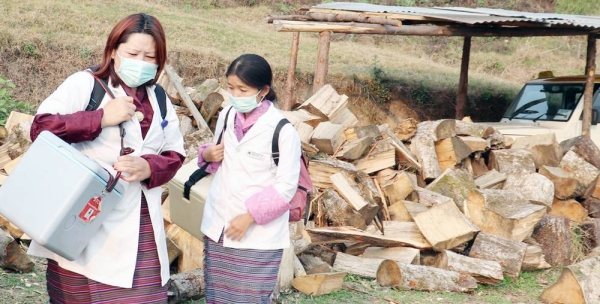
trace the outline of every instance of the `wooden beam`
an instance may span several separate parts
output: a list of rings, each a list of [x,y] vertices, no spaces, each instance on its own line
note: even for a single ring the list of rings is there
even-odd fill
[[[331,31],[321,31],[319,35],[318,50],[318,55],[315,73],[314,77],[313,90],[313,94],[317,92],[324,85],[328,70],[329,49],[331,36]]]
[[[284,102],[282,108],[282,110],[286,111],[290,111],[294,105],[293,94],[295,82],[295,75],[298,53],[300,32],[293,32],[293,39],[292,44],[290,61],[288,71],[286,85],[286,94]]]
[[[590,132],[592,116],[592,99],[595,76],[596,60],[596,42],[597,36],[593,34],[588,35],[587,51],[586,72],[587,78],[584,91],[584,104],[582,124],[582,135],[590,138]]]
[[[327,22],[308,22],[296,21],[274,20],[273,24],[277,32],[318,32],[329,31],[333,33],[362,34],[401,35],[426,36],[460,36],[483,37],[519,37],[542,36],[565,36],[588,35],[594,31],[572,28],[542,28],[488,27],[452,26],[430,25],[404,25],[399,27],[395,26],[350,22],[345,23]]]
[[[468,37],[464,37],[462,58],[460,75],[457,102],[455,110],[455,119],[460,120],[464,117],[464,113],[466,106],[466,101],[468,89],[468,72],[470,59],[471,43],[471,37],[467,36]]]
[[[196,120],[199,127],[206,130],[212,134],[212,132],[206,122],[202,117],[196,106],[187,93],[185,89],[181,83],[177,81],[173,81],[178,78],[176,73],[170,65],[166,65],[164,69],[165,72],[175,87],[187,107],[190,111],[195,120]]]

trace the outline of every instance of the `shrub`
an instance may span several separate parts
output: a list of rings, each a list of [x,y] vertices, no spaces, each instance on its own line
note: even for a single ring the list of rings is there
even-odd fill
[[[4,126],[8,117],[12,111],[16,111],[27,114],[32,114],[35,108],[35,105],[25,102],[20,102],[14,100],[11,94],[11,90],[15,88],[14,83],[10,80],[5,78],[4,76],[0,75],[0,125]]]

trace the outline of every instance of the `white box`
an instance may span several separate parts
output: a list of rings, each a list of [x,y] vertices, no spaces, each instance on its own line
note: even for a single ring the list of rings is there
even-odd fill
[[[42,246],[69,260],[73,260],[79,256],[106,216],[120,200],[123,192],[123,182],[119,181],[112,192],[107,194],[102,198],[99,210],[93,206],[92,198],[99,197],[106,186],[110,175],[108,171],[73,147],[50,132],[44,130],[33,143],[4,183],[0,188],[0,215],[8,219]]]
[[[201,221],[203,216],[204,206],[213,178],[211,173],[196,183],[190,190],[190,200],[183,198],[184,183],[188,181],[191,174],[195,172],[199,168],[197,164],[198,160],[196,158],[180,168],[175,176],[168,184],[169,194],[170,213],[171,221],[198,239],[202,240],[203,236],[201,229]]]

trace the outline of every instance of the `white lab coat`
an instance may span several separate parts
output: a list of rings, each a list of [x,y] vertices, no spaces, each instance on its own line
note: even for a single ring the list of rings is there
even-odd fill
[[[69,261],[55,254],[33,241],[27,254],[53,259],[63,268],[84,275],[93,280],[110,285],[127,288],[132,288],[137,253],[141,204],[140,200],[142,191],[147,200],[160,262],[162,285],[166,284],[169,278],[169,265],[161,205],[161,187],[148,189],[139,182],[125,183],[125,187],[122,199],[106,218],[98,232],[89,242],[80,257],[73,261]],[[156,154],[170,150],[185,155],[182,136],[179,130],[179,122],[171,103],[167,97],[167,116],[168,124],[164,131],[160,128],[161,116],[153,87],[148,87],[147,92],[154,111],[153,120],[145,138],[142,138],[140,125],[135,116],[129,121],[122,123],[126,131],[125,145],[136,150],[130,155]],[[94,83],[93,77],[88,72],[78,72],[67,78],[40,106],[36,113],[69,114],[84,110],[88,104]],[[120,149],[120,137],[118,125],[104,128],[95,140],[73,144],[72,145],[97,162],[114,176],[116,173],[112,166],[118,158]],[[122,87],[114,88],[109,83],[109,88],[117,98],[126,95]],[[100,105],[101,109],[111,98],[106,94]]]
[[[235,216],[248,212],[245,203],[247,198],[261,191],[266,187],[274,185],[276,191],[290,201],[297,189],[300,164],[301,143],[297,132],[291,124],[287,124],[280,130],[279,141],[280,159],[277,167],[272,159],[272,138],[274,130],[277,124],[283,117],[277,108],[271,105],[267,112],[263,114],[239,142],[234,133],[234,117],[236,112],[232,109],[228,117],[227,128],[223,135],[224,149],[224,160],[215,175],[206,200],[201,227],[202,232],[217,243],[223,230]],[[271,250],[286,248],[290,245],[288,220],[289,216],[289,211],[278,218],[264,225],[252,224],[241,241],[235,241],[224,236],[224,247]],[[222,111],[217,124],[215,141],[222,128],[227,108]]]

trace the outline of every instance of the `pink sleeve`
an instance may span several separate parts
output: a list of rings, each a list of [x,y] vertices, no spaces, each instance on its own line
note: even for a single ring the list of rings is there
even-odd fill
[[[261,225],[267,224],[283,215],[283,214],[290,209],[289,199],[287,200],[275,190],[274,186],[269,186],[262,191],[255,194],[248,198],[245,203],[248,211],[257,223]]]
[[[221,165],[221,161],[217,162],[208,162],[203,159],[202,153],[209,147],[215,144],[213,143],[207,143],[200,146],[199,145],[198,160],[198,167],[201,167],[206,164],[209,163],[209,164],[206,171],[209,173],[214,174],[220,166]]]

